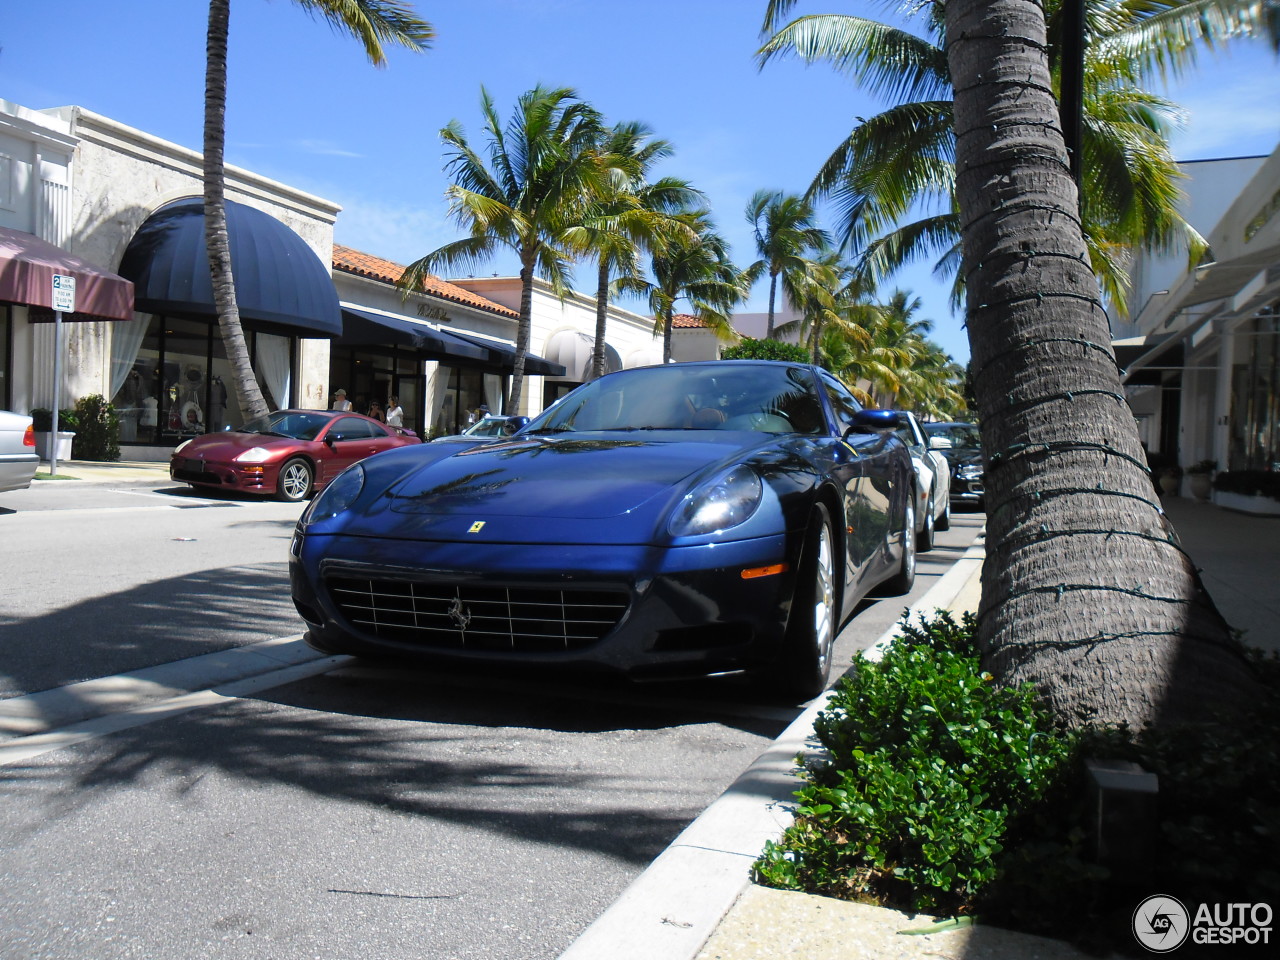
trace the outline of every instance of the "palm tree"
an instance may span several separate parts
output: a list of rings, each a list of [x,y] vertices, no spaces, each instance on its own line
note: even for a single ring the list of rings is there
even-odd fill
[[[461,125],[454,119],[440,133],[449,150],[447,168],[455,181],[448,189],[451,215],[470,235],[445,245],[408,265],[398,284],[406,294],[420,287],[425,277],[440,269],[481,263],[505,246],[515,253],[520,264],[521,298],[514,365],[508,411],[519,414],[526,358],[530,348],[532,300],[535,272],[550,282],[559,296],[568,295],[572,251],[564,235],[591,200],[605,191],[608,173],[596,148],[601,136],[601,116],[571,89],[536,87],[522,94],[505,129],[487,90],[481,90],[481,107],[488,144],[488,162],[471,146]]]
[[[946,421],[962,419],[966,411],[964,392],[965,371],[942,347],[930,340],[924,340],[913,365],[911,381],[905,393],[899,396],[898,404],[930,419]]]
[[[207,32],[203,156],[205,234],[214,298],[227,359],[232,371],[232,386],[241,410],[251,419],[269,412],[252,367],[237,305],[226,222],[224,154],[227,80],[227,59],[230,0],[210,0]],[[395,43],[417,51],[426,50],[435,33],[430,25],[413,15],[411,5],[401,0],[296,0],[309,14],[322,16],[336,29],[360,39],[369,60],[377,67],[385,64],[384,44]]]
[[[650,307],[655,316],[655,332],[663,335],[663,363],[670,362],[673,322],[676,304],[685,299],[697,316],[720,336],[726,338],[733,336],[730,318],[733,307],[747,298],[750,285],[743,272],[738,270],[729,258],[727,242],[716,231],[708,210],[702,208],[674,214],[675,218],[686,230],[672,233],[651,255],[652,281],[624,276],[619,283],[622,288],[648,294]]]
[[[750,282],[767,273],[770,280],[766,340],[774,337],[775,301],[780,277],[784,292],[793,306],[798,306],[802,287],[808,275],[814,268],[814,261],[807,254],[820,253],[831,244],[828,234],[817,226],[814,211],[808,202],[795,195],[788,195],[779,191],[759,190],[746,206],[746,218],[752,225],[757,252],[760,258],[748,267],[746,273]]]
[[[866,350],[871,346],[871,332],[877,317],[877,308],[870,300],[870,290],[866,275],[844,260],[835,251],[827,251],[818,258],[789,297],[800,314],[799,320],[779,324],[775,329],[780,336],[785,336],[795,329],[807,347],[814,364],[821,364],[823,338],[829,329],[837,330],[851,349]]]
[[[824,60],[895,102],[887,111],[860,123],[820,169],[808,193],[811,198],[829,196],[841,214],[840,235],[845,246],[866,244],[867,265],[880,277],[918,256],[938,256],[940,270],[954,270],[958,259],[959,226],[954,203],[955,164],[950,72],[941,39],[947,4],[923,5],[927,38],[865,18],[834,15],[805,16],[778,28],[796,0],[769,0],[764,30],[777,30],[757,54],[762,63],[779,56],[795,55],[809,62]],[[1263,32],[1265,0],[1165,0],[1157,4],[1121,0],[1086,0],[1088,15],[1082,163],[1088,185],[1081,208],[1090,260],[1111,302],[1123,312],[1128,247],[1165,249],[1182,242],[1194,261],[1204,251],[1204,240],[1177,214],[1179,172],[1167,146],[1168,133],[1178,114],[1175,105],[1139,90],[1151,73],[1177,72],[1192,63],[1198,45],[1214,46],[1241,32]],[[1058,82],[1063,21],[1061,0],[1049,0],[1053,84]],[[904,224],[918,203],[934,212]]]
[[[1075,186],[1056,116],[1043,15],[1039,7],[1016,0],[947,0],[945,35],[949,74],[955,86],[956,197],[963,229],[963,260],[973,375],[983,437],[989,527],[978,633],[986,666],[1004,682],[1036,682],[1064,722],[1170,723],[1204,717],[1215,709],[1248,704],[1256,687],[1243,652],[1200,584],[1194,565],[1179,547],[1154,496],[1142,449],[1111,350],[1100,289],[1088,266]]]
[[[672,214],[706,199],[686,181],[667,177],[650,184],[646,178],[654,163],[671,155],[673,149],[667,140],[651,139],[651,130],[639,122],[621,123],[605,131],[599,149],[602,163],[609,175],[601,195],[592,199],[578,224],[565,232],[565,242],[597,260],[596,322],[592,357],[591,378],[602,376],[605,371],[605,348],[610,285],[614,271],[638,278],[640,251],[657,249],[672,231],[690,233]]]

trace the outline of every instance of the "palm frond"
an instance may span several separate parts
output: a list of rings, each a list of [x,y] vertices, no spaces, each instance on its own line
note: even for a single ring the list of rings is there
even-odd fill
[[[949,75],[945,54],[938,44],[901,29],[873,20],[849,15],[819,14],[797,18],[780,29],[756,52],[757,63],[762,67],[773,59],[794,55],[806,63],[827,62],[839,72],[849,76],[869,90],[890,100],[931,99],[949,91]]]

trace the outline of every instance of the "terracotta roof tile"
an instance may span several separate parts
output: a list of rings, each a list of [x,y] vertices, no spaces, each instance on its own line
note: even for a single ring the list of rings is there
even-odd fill
[[[405,272],[406,266],[334,243],[332,257],[333,269],[391,284],[396,283]],[[461,304],[489,311],[510,318],[519,318],[518,312],[429,274],[423,279],[422,288],[427,294]]]
[[[702,328],[707,327],[703,320],[694,315],[684,314],[675,314],[672,318],[672,325],[673,329],[680,328],[684,329],[693,328]]]

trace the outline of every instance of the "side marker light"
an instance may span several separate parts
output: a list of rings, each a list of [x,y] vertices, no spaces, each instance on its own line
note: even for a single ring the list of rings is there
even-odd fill
[[[749,568],[742,570],[740,575],[743,580],[753,579],[781,574],[788,569],[788,565],[784,563],[755,568]]]

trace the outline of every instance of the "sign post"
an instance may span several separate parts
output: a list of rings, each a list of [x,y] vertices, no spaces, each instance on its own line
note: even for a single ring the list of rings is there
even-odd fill
[[[55,321],[54,337],[55,341],[51,436],[50,453],[50,478],[57,478],[57,453],[59,428],[59,405],[61,385],[62,323],[63,312],[75,313],[76,280],[74,276],[54,274],[52,278],[52,298]]]

